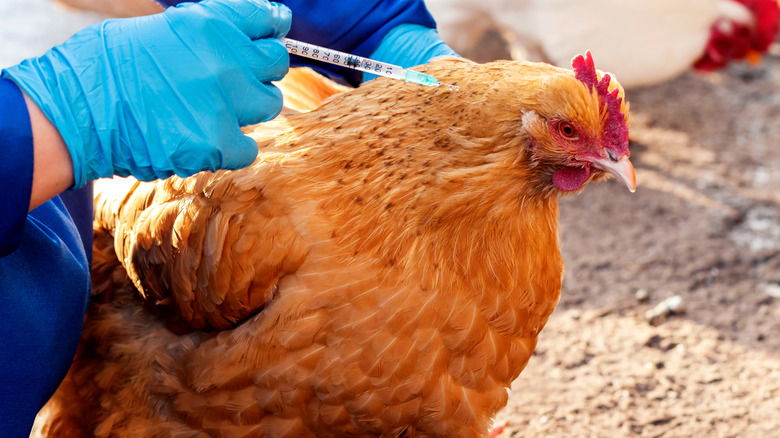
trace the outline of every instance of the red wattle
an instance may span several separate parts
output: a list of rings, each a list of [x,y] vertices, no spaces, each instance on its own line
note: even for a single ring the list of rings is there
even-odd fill
[[[578,190],[584,186],[590,177],[591,172],[589,166],[584,167],[564,167],[555,172],[553,176],[553,183],[559,190],[566,191],[573,191]]]

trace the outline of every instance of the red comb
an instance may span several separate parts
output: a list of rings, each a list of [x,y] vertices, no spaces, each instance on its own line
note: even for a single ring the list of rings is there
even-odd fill
[[[780,23],[780,6],[776,0],[737,0],[752,12],[756,21],[756,25],[755,34],[751,42],[751,49],[764,53],[775,40],[777,36]]]
[[[577,55],[572,61],[572,67],[575,73],[575,77],[589,87],[597,86],[598,78],[591,52],[587,50],[585,57],[582,55]]]
[[[628,153],[628,127],[624,115],[621,111],[622,98],[618,97],[619,90],[616,88],[609,92],[609,86],[611,79],[610,74],[604,74],[599,82],[591,52],[587,51],[585,56],[577,55],[572,61],[572,66],[576,78],[587,86],[589,90],[595,89],[601,99],[602,107],[606,107],[607,118],[602,131],[604,142],[618,153]]]

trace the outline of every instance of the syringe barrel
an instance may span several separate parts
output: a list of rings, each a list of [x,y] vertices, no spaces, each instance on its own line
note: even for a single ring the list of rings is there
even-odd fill
[[[380,62],[346,53],[286,38],[281,39],[289,53],[316,60],[378,75],[404,80],[406,74],[406,70],[399,66]]]

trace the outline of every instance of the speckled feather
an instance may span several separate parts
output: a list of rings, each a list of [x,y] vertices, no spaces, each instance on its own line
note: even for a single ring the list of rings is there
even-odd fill
[[[501,62],[484,65],[448,60],[419,68],[461,88],[457,91],[378,79],[331,99],[319,109],[247,129],[258,142],[260,155],[250,168],[131,185],[112,193],[104,186],[96,198],[97,216],[95,290],[78,356],[66,380],[48,406],[50,431],[62,434],[133,437],[276,436],[485,436],[497,411],[507,403],[507,390],[528,362],[540,333],[559,298],[563,268],[559,247],[557,191],[551,177],[565,156],[548,130],[549,120],[566,116],[600,136],[602,119],[599,99],[568,70],[542,64]]]

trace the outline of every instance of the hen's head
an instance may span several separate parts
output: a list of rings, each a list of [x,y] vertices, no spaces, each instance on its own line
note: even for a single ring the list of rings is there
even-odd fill
[[[531,161],[558,191],[569,192],[580,190],[589,180],[602,178],[609,174],[614,175],[633,192],[636,186],[635,173],[629,158],[628,141],[628,108],[622,87],[608,75],[596,70],[591,55],[588,51],[585,56],[579,55],[573,59],[574,80],[569,76],[555,76],[546,81],[546,89],[539,90],[550,95],[530,100],[523,118],[523,125],[530,138]],[[557,88],[563,92],[554,92]]]
[[[777,36],[780,19],[780,8],[777,0],[734,0],[728,9],[730,18],[723,18],[714,24],[704,53],[694,65],[696,69],[703,71],[711,71],[724,67],[729,61],[747,59],[752,61],[757,60],[769,47]]]

